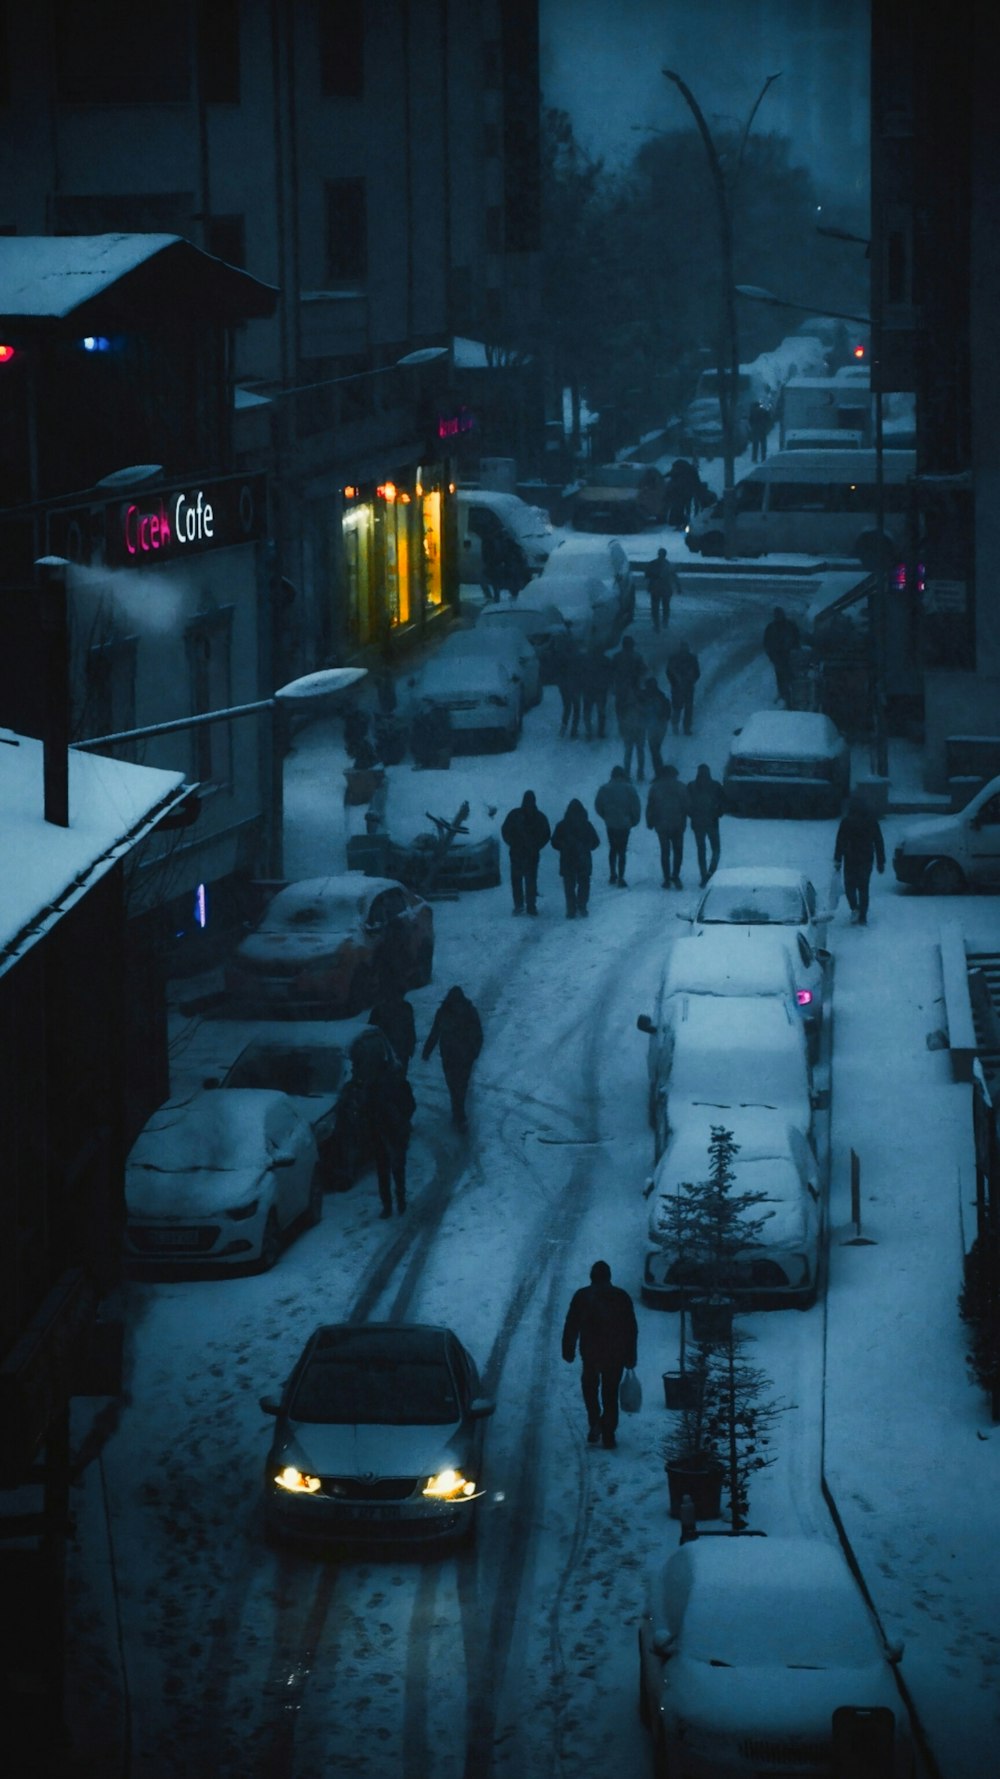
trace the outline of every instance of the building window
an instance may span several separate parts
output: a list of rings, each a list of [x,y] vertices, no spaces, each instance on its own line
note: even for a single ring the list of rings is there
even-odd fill
[[[191,94],[188,43],[189,7],[184,0],[146,0],[138,7],[130,0],[89,0],[85,9],[75,0],[54,0],[52,12],[55,59],[56,96],[59,103],[80,105],[174,103],[186,102]]]
[[[206,227],[206,246],[209,253],[233,266],[246,268],[245,233],[245,217],[241,214],[210,217]]]
[[[201,97],[206,103],[240,104],[240,0],[202,0],[198,13],[198,48]]]
[[[364,57],[365,9],[362,0],[319,0],[317,19],[321,93],[325,96],[341,98],[361,98],[364,91]]]
[[[231,673],[231,647],[233,608],[227,607],[215,612],[200,614],[184,633],[189,668],[191,715],[197,715],[228,708],[232,702]],[[232,723],[219,723],[191,728],[191,769],[195,781],[232,789],[233,779]]]
[[[362,178],[346,178],[326,182],[326,277],[329,284],[360,284],[365,280],[367,273],[366,181]]]
[[[134,635],[107,641],[90,647],[86,658],[84,706],[79,720],[83,739],[135,729],[136,724],[135,703],[136,659],[138,640]],[[117,751],[134,751],[134,744],[122,743]]]

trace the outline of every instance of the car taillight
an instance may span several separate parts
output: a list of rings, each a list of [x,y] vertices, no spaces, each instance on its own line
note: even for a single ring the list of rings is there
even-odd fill
[[[801,1007],[810,1005],[813,1000],[813,995],[811,991],[807,989],[801,989],[796,992],[797,1004]]]

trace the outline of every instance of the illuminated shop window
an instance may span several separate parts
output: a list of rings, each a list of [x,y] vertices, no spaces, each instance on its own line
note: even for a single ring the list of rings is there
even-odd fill
[[[359,502],[343,512],[343,530],[345,574],[345,606],[343,627],[346,637],[355,642],[366,642],[371,632],[370,611],[372,598],[375,515],[372,504]]]
[[[441,541],[442,535],[442,499],[440,490],[435,489],[424,493],[420,501],[422,528],[422,539],[425,601],[430,606],[440,606],[442,602]]]

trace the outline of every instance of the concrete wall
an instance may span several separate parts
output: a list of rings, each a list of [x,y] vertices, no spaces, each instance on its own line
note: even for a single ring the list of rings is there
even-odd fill
[[[924,789],[936,792],[947,791],[945,744],[948,737],[978,735],[991,737],[1000,735],[1000,677],[988,678],[981,674],[927,671],[925,678],[925,716],[926,728],[924,776]]]

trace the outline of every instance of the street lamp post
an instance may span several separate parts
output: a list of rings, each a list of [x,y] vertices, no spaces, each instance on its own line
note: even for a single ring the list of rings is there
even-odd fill
[[[732,198],[742,166],[747,143],[757,110],[770,87],[781,74],[768,75],[751,109],[743,129],[732,175],[728,180],[715,142],[699,103],[683,78],[673,70],[663,69],[662,73],[678,90],[691,112],[706,152],[715,196],[722,270],[722,337],[719,344],[718,367],[720,413],[722,422],[724,473],[723,508],[724,549],[727,559],[734,553],[735,531],[735,441],[736,404],[739,382],[739,340],[735,297]]]
[[[887,664],[887,553],[885,545],[885,506],[883,400],[880,376],[875,376],[874,419],[877,555],[869,604],[869,632],[872,721],[876,776],[884,779],[888,777],[888,757],[885,715]],[[781,298],[766,289],[750,285],[736,285],[736,294],[748,300],[801,313],[813,314],[815,307]],[[827,316],[871,328],[871,317],[825,309]],[[877,352],[873,357],[873,366],[877,371]]]

